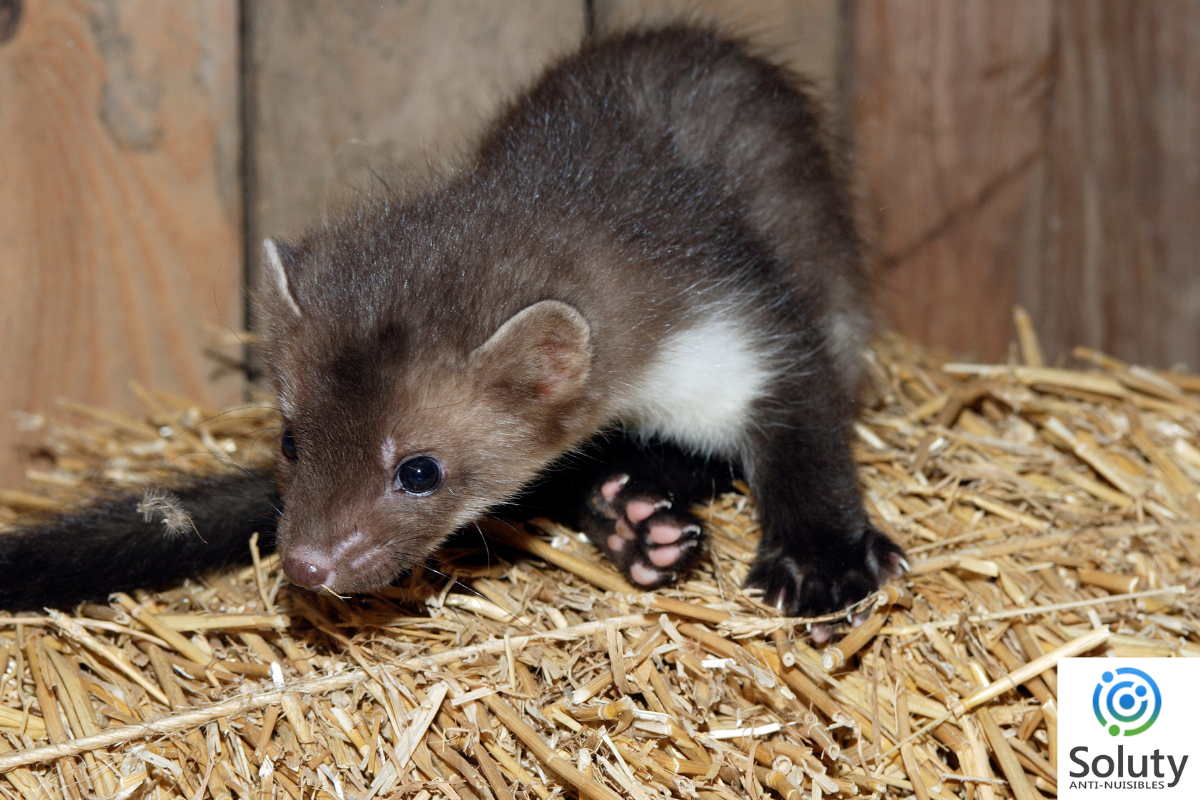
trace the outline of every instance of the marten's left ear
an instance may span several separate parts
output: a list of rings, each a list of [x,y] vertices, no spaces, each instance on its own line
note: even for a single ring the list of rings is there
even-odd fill
[[[297,317],[302,316],[300,307],[296,300],[293,292],[289,273],[293,269],[297,260],[289,248],[269,238],[264,240],[263,247],[264,286],[266,293],[277,299]]]
[[[590,327],[580,313],[570,305],[556,301],[541,301],[525,308],[506,321],[486,342],[470,354],[470,367],[480,372],[486,381],[503,393],[550,403],[559,403],[576,396],[586,383],[591,361]]]

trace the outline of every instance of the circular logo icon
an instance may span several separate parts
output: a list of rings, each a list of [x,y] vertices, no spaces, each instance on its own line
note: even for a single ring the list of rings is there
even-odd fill
[[[1132,667],[1122,667],[1104,672],[1093,693],[1093,708],[1098,721],[1113,736],[1121,735],[1130,736],[1139,734],[1150,728],[1158,717],[1161,707],[1161,694],[1155,681],[1143,671]]]

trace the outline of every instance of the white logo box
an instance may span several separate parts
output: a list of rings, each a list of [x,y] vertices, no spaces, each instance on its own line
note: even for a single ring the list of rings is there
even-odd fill
[[[1164,658],[1068,658],[1058,661],[1058,797],[1062,800],[1102,800],[1138,798],[1200,798],[1200,659]]]

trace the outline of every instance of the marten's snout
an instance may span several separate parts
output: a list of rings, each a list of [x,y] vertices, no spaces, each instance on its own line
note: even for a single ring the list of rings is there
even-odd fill
[[[391,581],[398,570],[395,555],[390,548],[358,528],[347,535],[331,542],[293,541],[281,546],[282,566],[291,583],[311,590],[326,590],[339,594],[374,590]]]
[[[294,555],[283,560],[283,566],[285,573],[291,582],[295,584],[311,590],[315,590],[330,585],[333,573],[329,567],[301,557]],[[309,554],[308,559],[314,558]]]

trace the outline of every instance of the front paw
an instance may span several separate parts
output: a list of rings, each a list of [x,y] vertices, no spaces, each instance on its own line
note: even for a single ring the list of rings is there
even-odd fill
[[[746,581],[746,586],[762,588],[765,601],[787,616],[818,616],[843,609],[866,597],[885,581],[902,575],[909,568],[902,550],[883,534],[868,526],[860,535],[817,549],[805,551],[781,545],[761,547]]]
[[[688,510],[675,508],[669,492],[659,487],[637,484],[626,474],[617,474],[604,480],[588,502],[592,512],[590,524],[584,526],[595,543],[601,546],[630,583],[641,588],[651,589],[675,583],[681,575],[687,572],[700,555],[703,538],[703,529],[699,520]]]

